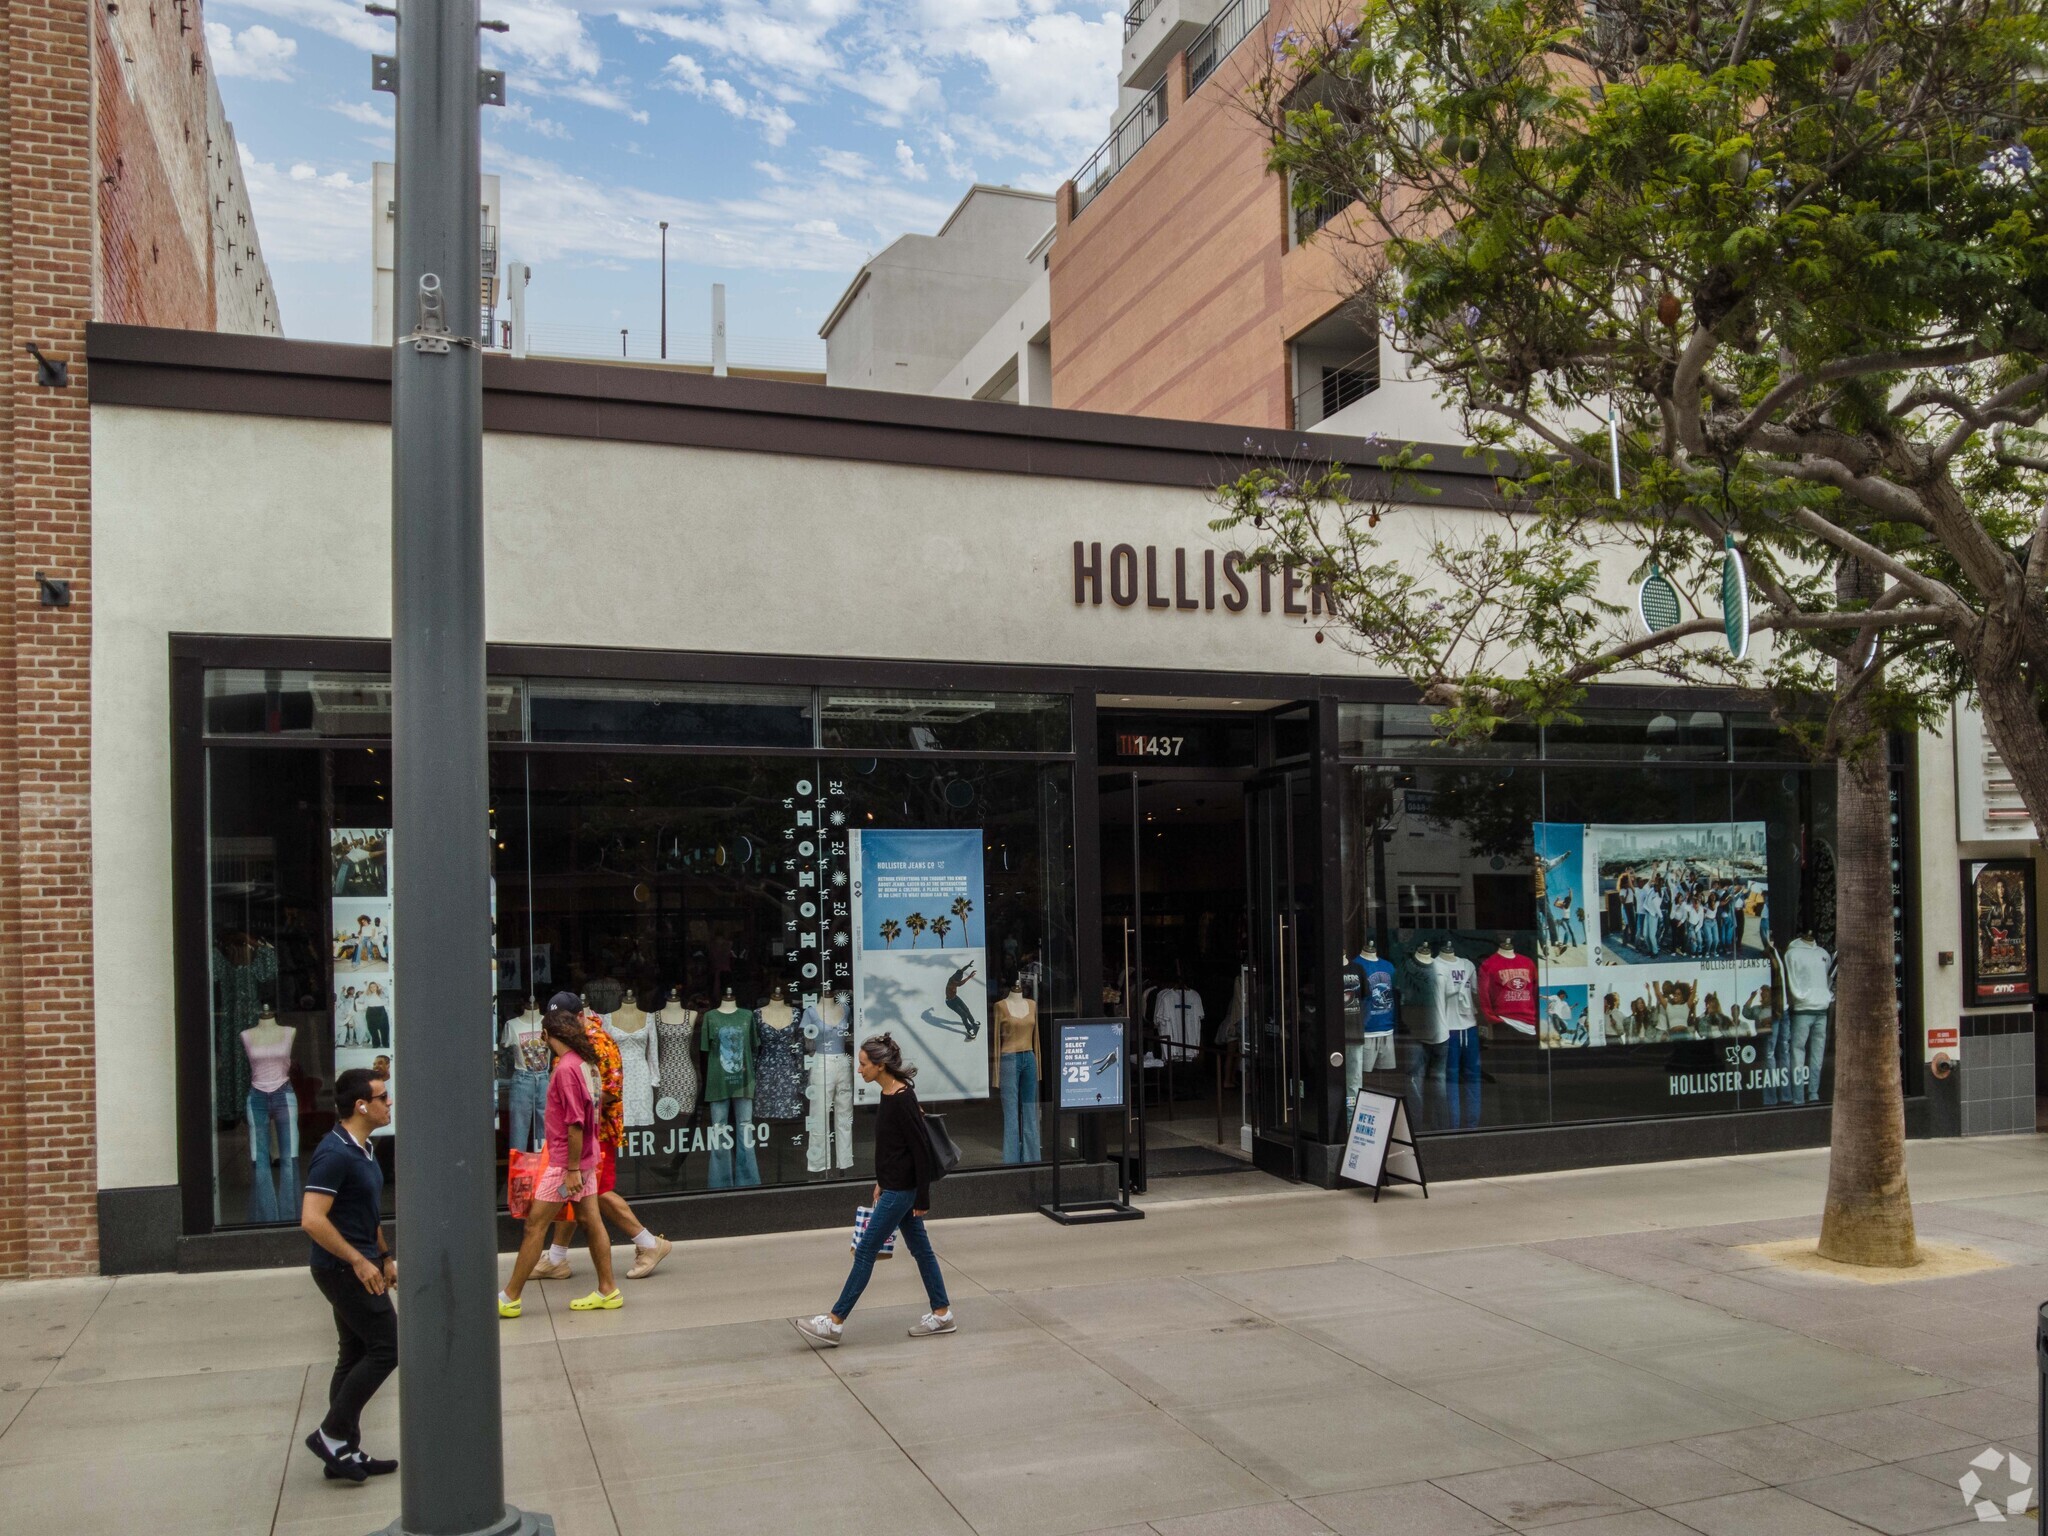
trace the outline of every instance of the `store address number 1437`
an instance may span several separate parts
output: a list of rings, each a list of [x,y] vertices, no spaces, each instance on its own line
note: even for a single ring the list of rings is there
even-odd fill
[[[1182,736],[1127,733],[1116,736],[1116,752],[1119,757],[1177,758],[1181,753],[1186,738]]]

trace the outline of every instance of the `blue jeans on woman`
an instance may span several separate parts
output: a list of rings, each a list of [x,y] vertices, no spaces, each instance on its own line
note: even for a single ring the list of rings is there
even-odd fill
[[[714,1136],[707,1169],[707,1187],[714,1189],[757,1186],[761,1183],[753,1134],[753,1102],[751,1098],[710,1101],[710,1119],[714,1128],[725,1127],[730,1119],[735,1144],[732,1148],[716,1144],[724,1138]]]
[[[1038,1094],[1038,1066],[1035,1051],[1004,1052],[1000,1057],[1000,1089],[1003,1112],[1003,1159],[1005,1163],[1034,1162],[1041,1158]]]
[[[508,1145],[512,1150],[529,1151],[537,1150],[544,1144],[544,1110],[549,1074],[515,1069],[510,1079],[508,1113]]]
[[[830,1311],[843,1322],[849,1315],[868,1284],[877,1256],[888,1237],[900,1228],[906,1245],[915,1259],[933,1312],[941,1312],[950,1308],[942,1274],[922,1218],[912,1215],[917,1191],[883,1190],[874,1206],[860,1242],[856,1247],[851,1270],[840,1295]]]

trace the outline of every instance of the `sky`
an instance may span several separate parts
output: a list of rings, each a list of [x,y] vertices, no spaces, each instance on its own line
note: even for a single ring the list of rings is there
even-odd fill
[[[711,284],[725,283],[733,361],[823,358],[815,332],[861,264],[902,233],[933,233],[973,181],[1052,191],[1106,136],[1116,102],[1122,4],[1091,0],[607,0],[483,0],[483,16],[508,22],[508,34],[485,34],[485,63],[508,71],[508,107],[483,109],[483,169],[502,178],[504,252],[534,269],[527,309],[535,344],[590,351],[617,349],[622,327],[633,356],[653,356],[659,319],[659,220],[668,219],[670,356],[708,350]],[[371,164],[392,158],[392,98],[369,90],[370,54],[393,52],[392,24],[349,0],[208,0],[206,32],[289,337],[354,342],[370,340]]]

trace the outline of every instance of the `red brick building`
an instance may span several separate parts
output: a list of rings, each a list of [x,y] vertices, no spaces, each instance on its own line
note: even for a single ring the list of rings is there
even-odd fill
[[[0,178],[0,313],[9,361],[0,395],[0,564],[8,579],[0,611],[0,1057],[10,1065],[0,1084],[0,1277],[88,1273],[97,1266],[96,1083],[90,788],[92,618],[90,426],[84,328],[94,318],[186,328],[278,333],[278,309],[254,232],[237,152],[212,79],[197,0],[160,0],[155,6],[3,0],[8,84]]]

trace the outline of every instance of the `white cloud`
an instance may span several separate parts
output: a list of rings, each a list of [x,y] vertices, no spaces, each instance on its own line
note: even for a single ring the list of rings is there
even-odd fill
[[[395,46],[395,33],[387,21],[369,16],[348,0],[213,0],[217,9],[248,12],[282,20],[323,34],[368,51],[390,53]]]
[[[337,102],[329,104],[329,109],[361,125],[389,132],[395,131],[395,122],[392,115],[377,108],[374,104],[362,102]]]
[[[951,135],[940,130],[935,137],[947,176],[953,180],[971,182],[976,180],[975,170],[971,162],[960,155],[958,143]]]
[[[279,34],[267,26],[255,23],[237,35],[225,24],[209,22],[204,27],[207,48],[216,74],[221,77],[281,81],[291,78],[290,63],[298,51],[298,41]]]
[[[638,125],[647,125],[650,120],[648,112],[633,107],[629,99],[618,90],[593,82],[534,79],[521,79],[514,82],[512,89],[516,92],[522,90],[536,95],[571,100],[597,109],[619,113]]]
[[[899,139],[895,147],[895,155],[899,172],[906,180],[921,182],[928,180],[928,170],[917,161],[915,154],[910,145]]]
[[[324,173],[311,163],[297,161],[286,170],[258,158],[245,141],[238,146],[246,184],[267,259],[273,262],[342,263],[367,264],[369,258],[371,185],[367,180],[356,180],[345,169]]]
[[[687,12],[663,9],[619,9],[615,14],[624,25],[701,46],[730,59],[761,68],[803,75],[823,74],[839,67],[839,53],[828,39],[834,27],[858,13],[861,0],[715,0],[715,14],[701,14],[707,7],[699,1]]]
[[[596,74],[603,64],[600,50],[585,28],[581,11],[553,0],[486,0],[484,15],[491,19],[505,21],[511,30],[503,34],[483,34],[494,53],[503,51],[552,70],[586,76]]]
[[[936,109],[943,100],[938,82],[916,67],[896,47],[887,47],[863,60],[841,80],[844,87],[874,104],[876,120],[887,126],[899,125],[914,109]]]
[[[795,121],[785,110],[758,97],[748,101],[726,78],[711,78],[692,56],[677,53],[663,68],[671,88],[713,103],[735,118],[753,121],[760,127],[764,140],[772,146],[782,146],[795,126]]]
[[[490,109],[482,115],[486,127],[502,123],[514,123],[545,138],[568,141],[573,136],[564,125],[552,119],[537,115],[525,103],[509,102],[505,107]]]

